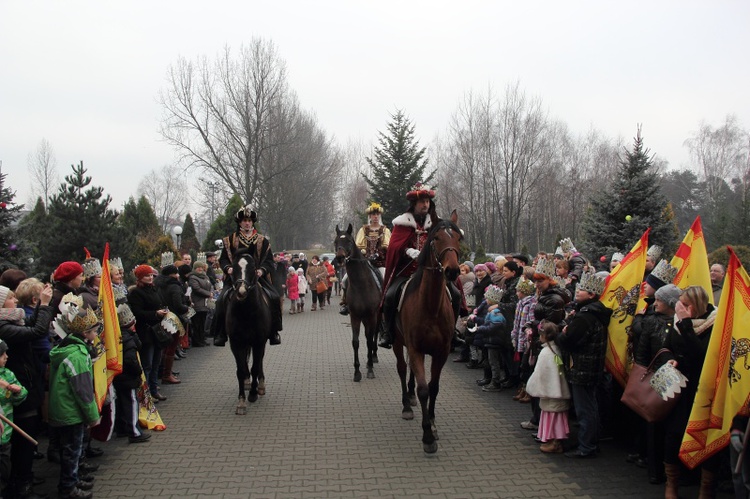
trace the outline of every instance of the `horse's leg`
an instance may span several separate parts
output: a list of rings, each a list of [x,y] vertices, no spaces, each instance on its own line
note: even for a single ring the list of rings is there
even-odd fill
[[[360,382],[362,377],[360,370],[359,351],[359,340],[361,320],[352,313],[350,314],[351,320],[352,340],[351,340],[354,356],[354,375],[353,382]]]
[[[400,380],[402,392],[402,419],[409,420],[413,419],[414,416],[407,390],[406,378],[407,366],[404,356],[404,349],[402,341],[398,337],[393,346],[393,350],[396,357],[397,366],[397,370]]]
[[[237,404],[235,413],[238,415],[246,415],[247,405],[245,395],[245,380],[248,376],[247,353],[247,347],[237,345],[233,342],[230,342],[230,346],[236,362],[236,372],[239,388],[238,402]]]
[[[251,386],[248,395],[248,401],[252,403],[257,401],[259,394],[259,379],[263,374],[262,366],[265,347],[265,342],[260,345],[253,345],[252,350],[253,362],[251,370]]]
[[[431,385],[429,388],[426,380],[425,367],[425,355],[410,348],[409,355],[410,365],[413,373],[416,379],[417,387],[417,395],[420,403],[422,414],[422,423],[423,435],[422,439],[424,452],[429,453],[433,453],[437,451],[437,445],[432,428],[432,423],[430,419],[429,404],[431,400]]]
[[[372,313],[365,321],[365,335],[367,347],[367,379],[375,379],[374,370],[374,358],[377,346],[376,339],[376,335],[377,319],[372,317]]]
[[[408,394],[410,405],[413,407],[417,405],[417,397],[415,391],[415,384],[416,386],[414,372],[410,371],[408,386]]]
[[[435,423],[435,409],[436,401],[439,391],[439,385],[441,373],[448,356],[448,350],[447,348],[444,355],[440,354],[432,357],[431,368],[431,375],[429,385],[429,396],[428,415],[432,430],[435,440],[438,440],[439,438]]]

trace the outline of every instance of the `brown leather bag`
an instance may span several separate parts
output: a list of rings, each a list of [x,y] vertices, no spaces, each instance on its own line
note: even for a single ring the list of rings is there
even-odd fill
[[[651,385],[650,381],[654,374],[653,366],[656,360],[662,353],[671,352],[667,349],[661,349],[655,355],[648,367],[633,363],[621,401],[648,422],[656,422],[664,420],[673,409],[679,399],[680,393],[676,393],[674,397],[664,400]]]

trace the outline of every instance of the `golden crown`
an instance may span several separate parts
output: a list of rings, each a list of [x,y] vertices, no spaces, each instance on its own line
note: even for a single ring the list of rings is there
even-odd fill
[[[601,297],[604,290],[607,277],[588,272],[582,274],[580,281],[577,286],[577,290],[587,291]]]
[[[555,269],[555,264],[554,259],[540,257],[538,261],[535,269],[535,273],[544,275],[550,278],[554,278],[556,274]]]
[[[102,272],[102,268],[101,264],[98,259],[94,258],[87,258],[82,265],[84,272],[84,279],[88,279],[95,276],[101,276]]]
[[[67,293],[62,299],[59,306],[60,313],[56,319],[53,327],[60,337],[64,337],[70,334],[80,334],[92,328],[98,324],[100,320],[91,308],[84,308],[83,298],[72,293]]]

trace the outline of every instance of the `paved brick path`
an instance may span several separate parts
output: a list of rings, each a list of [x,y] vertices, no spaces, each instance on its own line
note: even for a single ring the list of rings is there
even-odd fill
[[[266,358],[267,395],[249,407],[247,416],[235,416],[236,393],[235,368],[229,347],[190,349],[188,358],[175,364],[184,383],[162,388],[169,399],[158,406],[168,429],[143,444],[128,444],[125,438],[101,444],[106,454],[93,461],[102,465],[96,476],[95,497],[224,497],[228,498],[345,497],[463,497],[662,498],[663,487],[648,484],[645,471],[624,462],[625,451],[613,442],[605,442],[597,459],[574,461],[561,455],[545,456],[518,422],[528,419],[530,408],[511,400],[512,392],[484,393],[473,383],[479,372],[450,361],[444,370],[436,412],[440,447],[436,455],[426,456],[422,450],[418,407],[413,422],[400,419],[400,390],[392,351],[381,351],[375,379],[353,383],[350,329],[334,305],[322,311],[286,316],[282,345],[268,348]],[[56,495],[57,467],[38,460],[37,473],[47,481],[36,490]],[[697,497],[697,487],[684,488],[683,497]],[[46,451],[46,440],[39,447]]]

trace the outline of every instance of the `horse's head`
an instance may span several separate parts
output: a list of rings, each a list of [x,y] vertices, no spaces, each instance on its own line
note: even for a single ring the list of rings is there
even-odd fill
[[[249,292],[257,285],[258,279],[256,272],[255,260],[250,252],[246,249],[242,249],[235,253],[232,274],[233,282],[233,286],[237,299],[243,300],[247,297]]]
[[[347,230],[343,231],[339,229],[338,224],[336,227],[336,237],[334,242],[335,258],[341,264],[343,264],[347,258],[351,258],[354,255],[359,252],[358,248],[356,246],[354,237],[352,235],[353,228],[351,224],[349,224]]]
[[[442,272],[448,281],[454,281],[460,273],[459,265],[460,247],[460,242],[463,238],[463,234],[457,224],[458,218],[455,209],[451,215],[450,220],[444,220],[437,218],[433,220],[433,226],[428,235],[427,242],[425,249],[420,256],[420,264],[429,265],[434,269]]]

